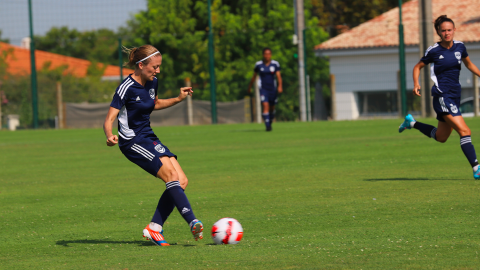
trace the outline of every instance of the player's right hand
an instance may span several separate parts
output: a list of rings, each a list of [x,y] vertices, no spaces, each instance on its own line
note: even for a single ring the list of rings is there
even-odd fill
[[[111,146],[109,147],[116,145],[118,143],[118,139],[117,135],[113,135],[109,137],[108,137],[106,142],[107,146]]]
[[[420,87],[421,89],[420,85],[416,84],[418,85],[415,85],[413,91],[414,95],[419,96],[421,96],[420,91]]]

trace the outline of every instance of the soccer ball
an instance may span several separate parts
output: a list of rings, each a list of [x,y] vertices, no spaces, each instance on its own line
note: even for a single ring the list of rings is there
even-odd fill
[[[236,219],[230,218],[222,218],[215,223],[212,228],[212,238],[215,244],[236,244],[242,239],[243,235],[243,229],[240,223]]]

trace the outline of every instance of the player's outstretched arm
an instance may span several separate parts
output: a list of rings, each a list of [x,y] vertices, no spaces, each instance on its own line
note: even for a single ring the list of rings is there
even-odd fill
[[[251,88],[253,84],[255,81],[257,74],[255,71],[254,74],[249,84],[247,91],[248,94],[251,94]]]
[[[465,65],[471,72],[480,77],[480,71],[476,65],[470,60],[469,56],[465,57],[467,58],[463,58],[463,61]]]
[[[179,96],[175,98],[165,99],[158,99],[158,96],[156,96],[154,110],[159,110],[167,108],[172,106],[184,100],[188,95],[192,96],[193,92],[192,87],[184,87],[180,89],[180,91]]]
[[[413,71],[413,75],[414,87],[413,91],[414,95],[419,96],[421,96],[420,91],[421,86],[420,88],[419,79],[420,71],[424,66],[425,68],[425,63],[422,61],[420,61],[414,66]]]
[[[106,143],[108,147],[109,146],[113,146],[117,144],[118,142],[118,136],[113,134],[112,131],[112,126],[114,121],[120,110],[116,109],[117,108],[110,107],[109,111],[108,112],[103,126],[105,135],[107,139]]]

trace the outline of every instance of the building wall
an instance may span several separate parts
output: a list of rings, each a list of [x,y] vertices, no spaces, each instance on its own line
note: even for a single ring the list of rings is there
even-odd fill
[[[343,50],[324,52],[317,52],[317,55],[325,56],[329,56],[330,62],[330,72],[336,76],[336,96],[337,120],[349,120],[358,119],[360,115],[358,101],[355,93],[362,92],[389,91],[397,91],[397,72],[399,68],[398,48],[378,48],[374,49]],[[418,47],[408,47],[406,50],[406,69],[407,91],[411,91],[413,87],[412,71],[414,66],[420,60]],[[476,44],[466,44],[471,59],[476,65],[480,67],[480,43]],[[463,65],[460,80],[463,88],[471,88],[472,86],[472,74]],[[473,92],[466,89],[462,98],[472,96]]]

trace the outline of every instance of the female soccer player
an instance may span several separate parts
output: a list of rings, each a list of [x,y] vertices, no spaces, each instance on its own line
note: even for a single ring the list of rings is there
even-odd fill
[[[150,45],[143,46],[129,50],[129,66],[135,67],[134,73],[129,75],[117,88],[104,123],[104,131],[107,139],[106,144],[111,147],[118,143],[121,151],[128,159],[152,175],[161,179],[166,183],[166,189],[160,199],[150,224],[146,225],[142,235],[161,247],[170,245],[164,240],[162,226],[172,211],[176,207],[182,216],[189,225],[195,239],[203,239],[203,224],[195,216],[188,200],[184,192],[188,182],[187,178],[174,154],[159,140],[152,130],[149,119],[152,111],[168,108],[180,102],[193,93],[191,87],[185,87],[180,89],[179,97],[168,99],[157,99],[158,79],[154,76],[160,72],[160,66],[162,62],[162,56],[156,48]],[[119,120],[118,137],[112,133],[112,125],[116,116]]]
[[[272,130],[272,122],[275,116],[275,104],[278,102],[277,93],[279,94],[283,92],[282,84],[282,80],[280,72],[280,64],[276,61],[271,59],[271,48],[263,48],[263,61],[258,61],[255,66],[254,70],[254,74],[252,78],[248,87],[248,93],[251,94],[251,88],[256,78],[257,74],[260,76],[259,84],[260,90],[260,97],[263,110],[262,116],[264,120],[267,132]],[[277,82],[275,78],[278,80],[278,88],[277,86]]]
[[[414,67],[413,72],[414,87],[413,92],[416,96],[421,96],[419,90],[420,90],[419,79],[420,69],[431,63],[431,78],[435,83],[431,90],[433,98],[433,105],[434,109],[437,114],[438,124],[437,129],[433,126],[416,121],[410,114],[405,117],[405,121],[399,126],[399,132],[413,128],[417,129],[428,137],[432,138],[439,142],[443,143],[447,141],[453,129],[460,135],[460,146],[471,165],[473,169],[473,174],[475,179],[480,179],[480,170],[474,147],[471,141],[471,132],[469,128],[466,124],[459,110],[461,93],[461,86],[459,82],[459,78],[462,61],[469,70],[476,75],[480,77],[480,70],[471,62],[464,44],[462,42],[454,40],[454,36],[456,28],[453,21],[444,14],[435,20],[434,27],[442,40],[427,49],[425,55]]]

